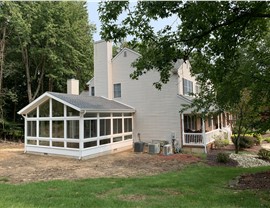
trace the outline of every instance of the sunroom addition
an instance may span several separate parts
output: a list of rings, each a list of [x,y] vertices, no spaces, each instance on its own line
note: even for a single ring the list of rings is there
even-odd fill
[[[100,97],[85,96],[47,92],[18,112],[25,117],[25,152],[32,152],[48,154],[52,154],[70,156],[78,158],[93,157],[102,154],[110,153],[127,149],[132,147],[133,142],[132,131],[134,109],[130,107],[117,102]]]

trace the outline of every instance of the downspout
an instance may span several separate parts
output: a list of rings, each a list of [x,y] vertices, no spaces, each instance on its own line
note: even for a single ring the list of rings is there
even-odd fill
[[[84,110],[80,112],[80,116],[79,127],[79,136],[80,134],[79,139],[79,160],[81,160],[82,159],[83,145],[84,128],[84,120],[83,120],[85,113],[86,115],[86,110]]]

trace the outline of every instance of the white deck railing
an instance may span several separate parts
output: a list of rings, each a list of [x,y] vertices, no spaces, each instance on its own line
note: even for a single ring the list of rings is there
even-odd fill
[[[214,141],[216,139],[214,138],[222,134],[222,130],[220,129],[215,129],[215,130],[208,132],[205,133],[205,142],[204,144],[206,145]]]
[[[221,129],[215,129],[215,130],[208,132],[204,133],[206,134],[200,133],[184,133],[184,138],[183,145],[189,145],[200,146],[204,146],[214,141],[217,136],[223,133]]]
[[[201,133],[184,133],[184,139],[183,144],[186,145],[196,145],[200,146],[204,145],[203,140],[203,134]]]

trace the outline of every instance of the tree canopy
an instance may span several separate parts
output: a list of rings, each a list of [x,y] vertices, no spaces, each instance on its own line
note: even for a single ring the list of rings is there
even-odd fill
[[[170,1],[166,2],[152,1],[141,1],[131,8],[128,2],[101,2],[99,8],[102,30],[101,34],[104,39],[118,42],[128,37],[131,39],[130,43],[137,47],[142,55],[134,64],[136,68],[131,77],[136,79],[144,73],[150,70],[157,70],[160,74],[160,80],[153,84],[159,89],[169,81],[172,65],[179,58],[190,61],[192,66],[192,73],[197,75],[198,79],[202,86],[201,91],[196,97],[192,105],[197,110],[207,110],[215,105],[220,111],[231,110],[240,103],[247,90],[252,109],[257,109],[258,116],[266,112],[265,120],[268,125],[263,125],[266,129],[270,127],[270,115],[269,111],[270,95],[270,68],[269,38],[270,32],[270,2],[254,2],[232,1],[210,2]],[[174,17],[179,21],[170,22],[157,32],[151,26],[153,21],[157,21],[168,17]],[[125,12],[127,16],[120,15]]]
[[[16,111],[31,102],[46,91],[66,92],[66,80],[72,78],[79,79],[83,89],[85,83],[93,76],[93,41],[92,37],[95,27],[88,23],[88,16],[85,2],[7,2],[0,3],[0,66],[0,104],[1,120],[17,120]]]

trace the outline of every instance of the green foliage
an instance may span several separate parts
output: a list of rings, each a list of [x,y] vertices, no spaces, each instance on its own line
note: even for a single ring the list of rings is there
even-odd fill
[[[229,145],[229,140],[227,139],[217,138],[216,140],[215,138],[214,144],[215,148],[217,148],[218,149],[226,146]]]
[[[217,162],[222,163],[228,163],[230,159],[229,156],[229,154],[224,152],[219,152],[217,155]]]
[[[253,134],[253,137],[256,138],[256,145],[260,145],[263,140],[263,138],[261,134],[258,134],[257,133]]]
[[[20,109],[46,91],[66,92],[66,80],[70,78],[76,78],[80,80],[81,86],[81,90],[85,88],[84,84],[93,76],[93,44],[92,35],[94,31],[94,26],[88,23],[88,16],[86,8],[86,2],[7,2],[1,2],[0,13],[0,26],[1,42],[6,44],[4,49],[0,43],[1,48],[0,52],[0,61],[3,65],[0,71],[0,85],[2,83],[2,89],[0,86],[0,119],[8,121],[17,121],[21,122],[23,120],[15,113]],[[6,36],[1,32],[6,29]],[[1,81],[1,72],[4,74]],[[5,59],[1,59],[2,53]]]
[[[270,143],[270,137],[267,137],[262,139],[268,143]]]
[[[258,154],[259,158],[267,160],[270,160],[270,151],[262,148],[262,149],[259,150]]]
[[[2,207],[31,208],[42,207],[113,207],[132,207],[148,207],[152,208],[157,207],[215,207],[219,208],[240,207],[250,208],[259,207],[269,207],[269,190],[231,190],[228,186],[229,181],[242,174],[269,170],[269,167],[253,168],[239,168],[217,167],[211,167],[203,165],[194,165],[182,169],[181,171],[172,172],[153,176],[132,178],[104,178],[77,180],[59,180],[43,182],[16,184],[12,184],[2,183],[0,187],[0,203]]]
[[[254,146],[254,145],[258,143],[258,139],[254,137],[250,136],[241,136],[239,137],[240,141],[239,146],[241,148],[250,148]],[[232,141],[235,145],[237,141],[237,136],[233,136],[232,139]]]
[[[138,1],[133,8],[129,8],[129,2],[119,2],[107,1],[100,3],[99,11],[102,24],[101,33],[103,38],[120,42],[128,36],[134,38],[129,42],[137,46],[142,56],[134,64],[135,70],[131,75],[132,79],[137,79],[146,72],[153,70],[160,72],[160,79],[153,84],[159,89],[169,81],[172,65],[177,59],[190,60],[192,67],[192,73],[197,75],[197,80],[201,85],[201,93],[197,94],[189,108],[207,113],[214,109],[221,112],[228,111],[235,115],[238,135],[245,133],[242,128],[264,131],[270,128],[269,98],[270,86],[270,61],[269,57],[270,39],[269,23],[270,15],[270,2],[254,2],[232,1],[211,2],[201,1],[197,2],[185,1]],[[174,17],[174,19],[156,33],[151,25],[153,21],[157,21],[168,17]],[[127,13],[126,17],[118,24],[119,18],[123,12]]]

